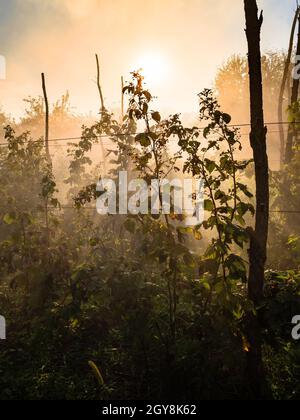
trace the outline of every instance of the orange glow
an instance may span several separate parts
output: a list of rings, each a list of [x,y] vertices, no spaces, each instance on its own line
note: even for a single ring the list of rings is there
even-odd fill
[[[166,58],[163,54],[150,52],[146,52],[140,56],[136,61],[133,66],[133,67],[137,69],[141,69],[142,73],[145,78],[146,83],[151,86],[152,85],[156,85],[161,84],[165,81],[169,74],[169,64]]]

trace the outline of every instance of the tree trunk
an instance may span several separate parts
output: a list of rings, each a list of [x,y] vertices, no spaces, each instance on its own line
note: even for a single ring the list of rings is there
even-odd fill
[[[293,157],[293,142],[295,135],[295,124],[296,120],[294,117],[289,127],[288,135],[287,139],[285,155],[285,163],[288,164],[290,163]],[[293,78],[293,84],[292,88],[291,101],[290,105],[293,106],[298,100],[298,98],[300,82],[299,78]],[[299,58],[300,56],[300,15],[298,18],[299,29],[298,27],[298,38],[297,42],[296,61],[295,65],[298,65],[300,62]]]
[[[284,93],[286,88],[286,84],[289,82],[289,78],[291,66],[291,61],[293,50],[294,41],[296,26],[300,13],[300,8],[298,7],[295,13],[294,19],[292,25],[288,52],[285,64],[282,81],[280,89],[278,105],[278,122],[282,122],[286,118],[283,118],[283,111]],[[285,160],[285,142],[284,129],[283,125],[279,124],[280,148],[280,160],[281,168],[282,170]]]
[[[251,126],[250,141],[254,156],[256,187],[256,211],[255,230],[251,235],[249,255],[249,261],[250,267],[248,285],[249,297],[253,302],[257,308],[263,299],[263,292],[265,276],[264,273],[267,254],[268,223],[269,221],[269,184],[268,161],[266,142],[266,137],[267,129],[264,124],[262,77],[260,43],[260,35],[263,18],[262,12],[258,18],[258,9],[256,0],[244,0],[246,20],[246,32],[248,44],[248,54],[250,86],[251,120]],[[251,395],[256,398],[263,398],[265,394],[264,389],[265,385],[261,349],[260,327],[258,317],[253,315],[248,320],[248,337],[250,345],[247,359],[248,365],[247,372]]]

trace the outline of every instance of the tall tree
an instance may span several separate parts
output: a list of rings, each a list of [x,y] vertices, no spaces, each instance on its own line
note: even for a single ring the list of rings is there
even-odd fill
[[[263,291],[265,276],[265,266],[267,255],[267,247],[269,212],[269,183],[268,160],[266,142],[267,129],[264,124],[263,97],[260,42],[261,27],[263,22],[263,16],[262,12],[258,16],[258,9],[256,0],[244,0],[245,13],[246,19],[246,31],[248,46],[249,78],[250,82],[250,101],[251,123],[250,143],[253,150],[255,168],[256,186],[256,212],[255,229],[251,234],[249,257],[250,269],[249,274],[248,285],[249,297],[257,308],[261,302],[263,297]],[[261,397],[263,393],[264,380],[262,361],[260,331],[259,325],[257,317],[252,317],[249,321],[248,335],[250,346],[250,350],[248,354],[248,374],[250,383],[254,397]]]

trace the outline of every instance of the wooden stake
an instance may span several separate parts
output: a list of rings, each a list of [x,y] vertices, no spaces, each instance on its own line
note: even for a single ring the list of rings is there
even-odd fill
[[[100,66],[98,54],[95,54],[96,59],[97,73],[97,85],[100,98],[101,107],[100,111],[101,117],[100,121],[103,122],[104,115],[106,111],[103,94],[101,86],[100,77]],[[104,174],[106,174],[106,161],[105,150],[102,138],[100,138],[101,154],[102,152],[103,166]]]
[[[50,159],[49,140],[49,104],[47,94],[45,78],[45,74],[43,72],[42,74],[42,86],[45,104],[45,145],[47,157]]]
[[[278,121],[281,122],[284,120],[283,115],[283,106],[284,94],[287,82],[289,82],[289,76],[291,68],[291,61],[293,50],[295,33],[297,21],[300,15],[300,8],[297,7],[294,18],[291,30],[288,53],[285,64],[282,81],[280,89],[278,105]],[[283,125],[279,124],[280,144],[280,156],[281,170],[284,164],[285,158],[285,146],[284,129]]]
[[[98,54],[95,54],[96,58],[97,72],[97,85],[99,93],[101,104],[101,119],[105,110],[105,107],[103,94],[100,81],[100,66]]]
[[[293,143],[295,135],[295,124],[290,124],[288,132],[287,143],[286,141],[285,158],[285,163],[288,164],[290,163],[292,159],[294,154],[293,147]],[[292,106],[298,101],[299,95],[299,90],[300,82],[299,78],[294,78],[293,81],[291,99],[290,105]],[[296,53],[296,57],[297,57],[295,65],[299,65],[300,61],[299,59],[300,55],[300,13],[298,16],[298,36]],[[293,118],[292,123],[296,123],[296,119]]]
[[[121,115],[122,121],[121,121],[123,124],[124,116],[124,91],[123,93],[124,87],[124,79],[122,75],[121,80]]]

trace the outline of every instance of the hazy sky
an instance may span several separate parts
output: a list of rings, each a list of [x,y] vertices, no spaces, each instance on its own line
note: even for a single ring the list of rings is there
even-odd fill
[[[197,93],[205,87],[211,87],[218,67],[232,54],[245,54],[247,46],[244,31],[244,21],[243,0],[35,0],[0,0],[0,53],[7,58],[7,79],[0,82],[0,102],[4,109],[19,116],[24,106],[21,99],[29,95],[34,96],[41,94],[40,75],[42,71],[46,73],[49,97],[53,103],[66,89],[70,91],[72,103],[81,112],[97,111],[98,99],[95,83],[95,68],[94,53],[98,52],[101,57],[103,89],[109,105],[116,108],[119,104],[120,92],[120,77],[122,73],[128,81],[130,71],[144,66],[149,81],[148,86],[159,98],[160,105],[167,111],[193,112],[197,106]],[[262,50],[279,50],[287,48],[290,27],[296,4],[296,0],[258,0],[259,7],[263,8],[265,18],[262,34]]]

